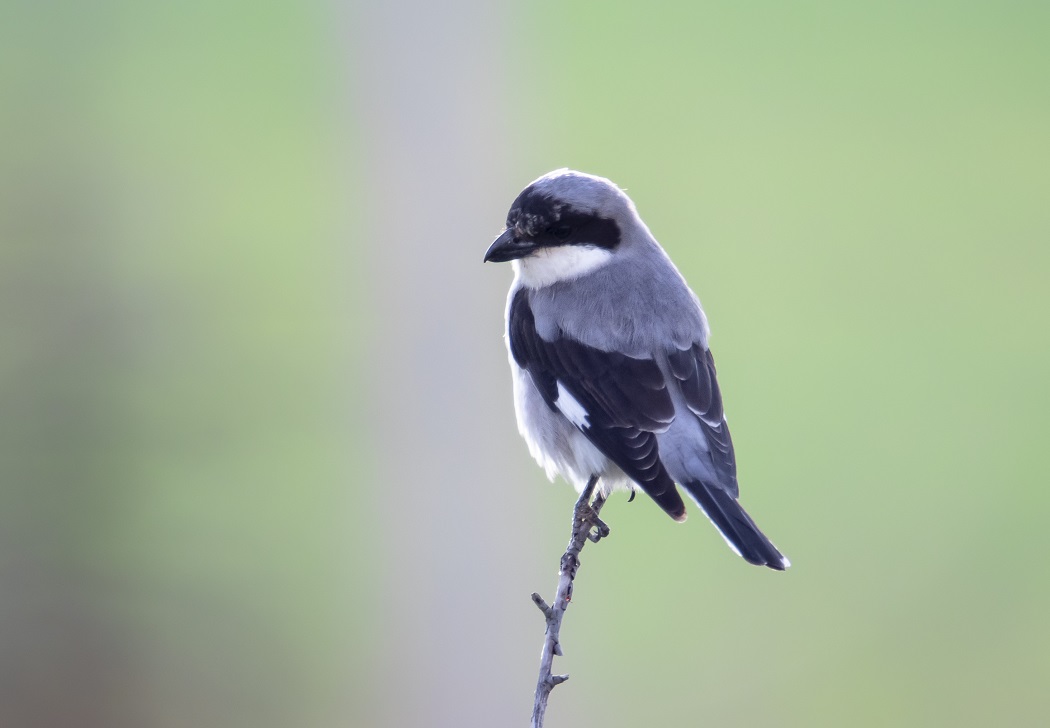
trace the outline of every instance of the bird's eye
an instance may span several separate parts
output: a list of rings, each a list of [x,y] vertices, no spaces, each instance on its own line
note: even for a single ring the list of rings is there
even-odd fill
[[[573,231],[571,227],[566,225],[563,225],[550,228],[550,234],[560,240],[566,239],[571,235]]]

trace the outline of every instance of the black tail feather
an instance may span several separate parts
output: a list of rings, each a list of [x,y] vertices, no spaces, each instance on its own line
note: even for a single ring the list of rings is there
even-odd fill
[[[699,482],[682,483],[685,488],[733,548],[749,563],[765,566],[777,570],[783,570],[791,564],[762,533],[751,518],[731,495],[717,486],[711,487]]]

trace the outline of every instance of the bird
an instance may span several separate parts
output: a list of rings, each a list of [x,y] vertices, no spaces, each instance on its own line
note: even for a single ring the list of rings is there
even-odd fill
[[[504,229],[485,251],[484,262],[511,262],[514,274],[506,305],[506,332],[517,424],[529,450],[552,481],[559,474],[581,494],[597,480],[597,496],[603,500],[615,491],[644,492],[676,522],[686,520],[686,507],[678,487],[700,508],[733,550],[747,562],[782,571],[791,563],[759,529],[740,504],[736,460],[709,342],[710,328],[699,300],[641,218],[631,198],[609,179],[564,168],[545,174],[527,185],[510,205]]]

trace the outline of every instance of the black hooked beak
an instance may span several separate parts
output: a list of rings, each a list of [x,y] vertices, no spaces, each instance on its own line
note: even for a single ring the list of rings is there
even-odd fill
[[[495,239],[486,252],[483,262],[505,262],[523,258],[533,251],[538,247],[534,242],[528,240],[515,238],[515,228],[508,228]]]

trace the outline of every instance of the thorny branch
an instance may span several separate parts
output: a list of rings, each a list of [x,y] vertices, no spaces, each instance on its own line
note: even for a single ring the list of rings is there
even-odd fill
[[[580,564],[579,555],[587,541],[597,542],[610,534],[610,528],[597,517],[606,499],[600,494],[590,501],[598,480],[598,476],[592,476],[574,506],[570,543],[560,561],[559,581],[553,604],[549,606],[538,593],[532,593],[532,599],[546,618],[546,632],[541,657],[541,662],[532,717],[532,728],[542,728],[546,709],[551,690],[568,679],[568,675],[552,675],[553,659],[555,655],[561,656],[560,633],[562,619],[572,597],[573,582]]]

